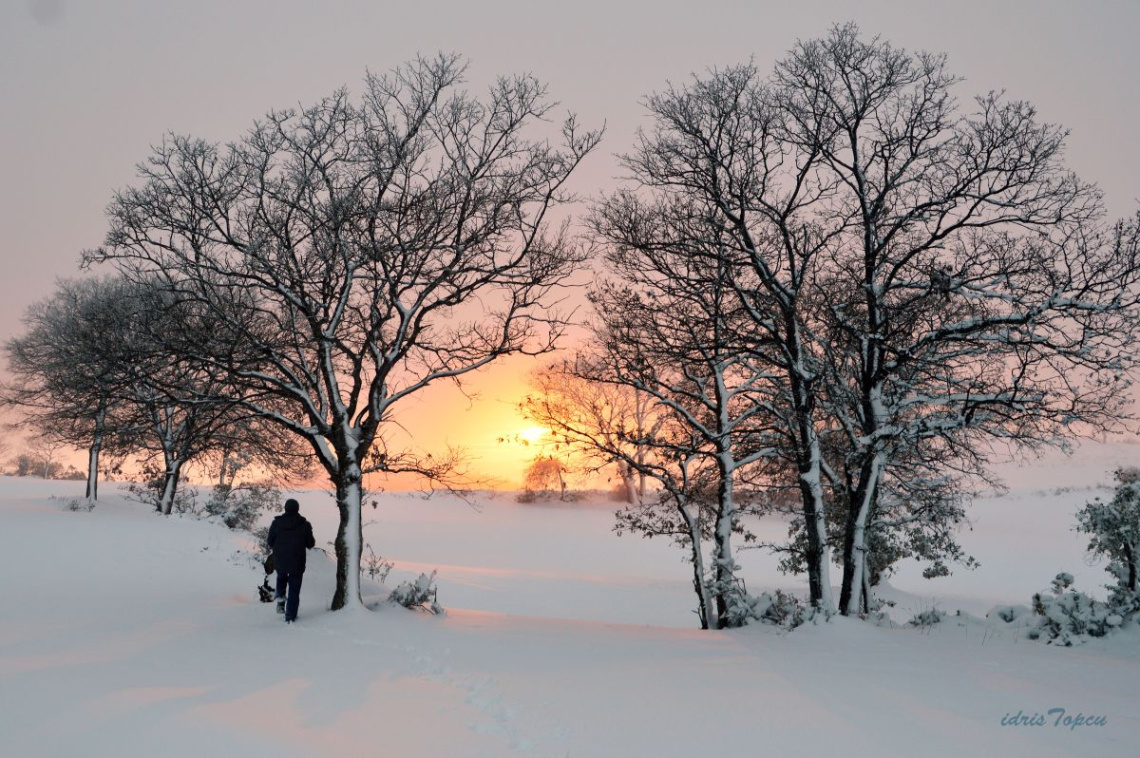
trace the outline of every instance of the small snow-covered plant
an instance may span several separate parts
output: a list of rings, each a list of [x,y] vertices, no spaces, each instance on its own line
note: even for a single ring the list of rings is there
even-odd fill
[[[66,510],[73,512],[91,512],[95,507],[96,501],[89,498],[70,498],[65,505]]]
[[[1120,626],[1124,619],[1109,603],[1097,600],[1073,588],[1074,577],[1067,573],[1060,573],[1054,578],[1050,591],[1034,594],[1032,606],[1038,622],[1027,632],[1030,639],[1044,639],[1050,644],[1057,644],[1067,647],[1091,637],[1102,637]]]
[[[788,629],[793,629],[803,624],[810,615],[809,610],[797,596],[789,594],[777,589],[774,594],[762,593],[760,598],[765,607],[760,611],[759,620],[763,623],[776,625]]]
[[[384,583],[389,573],[394,565],[392,561],[386,560],[375,554],[370,544],[366,544],[368,555],[362,557],[361,576],[366,575],[372,580]]]
[[[947,614],[935,607],[932,607],[917,613],[909,620],[908,624],[920,628],[928,629],[938,624],[940,624]]]
[[[207,515],[220,517],[227,527],[236,530],[248,531],[252,529],[260,515],[273,509],[280,500],[281,494],[279,489],[271,483],[255,482],[236,486],[229,484],[219,484],[214,486],[204,509]]]
[[[432,571],[430,575],[421,573],[414,582],[401,582],[389,595],[389,601],[400,605],[406,608],[422,610],[438,615],[443,614],[443,609],[438,602],[435,583],[436,571]]]

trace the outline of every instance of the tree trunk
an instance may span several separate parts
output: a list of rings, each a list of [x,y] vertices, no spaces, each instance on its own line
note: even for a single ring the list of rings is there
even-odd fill
[[[714,533],[715,555],[715,596],[717,607],[718,628],[724,628],[730,624],[730,598],[736,587],[735,564],[731,543],[732,529],[735,519],[734,491],[732,478],[733,468],[729,452],[723,450],[718,459],[718,472],[720,479],[718,487],[717,519]]]
[[[835,608],[830,579],[830,551],[828,545],[826,522],[826,510],[821,481],[821,463],[822,457],[819,441],[810,413],[805,409],[797,412],[801,449],[799,457],[799,479],[806,540],[806,560],[809,582],[810,601],[813,607],[827,612]]]
[[[882,454],[876,451],[863,464],[856,490],[851,499],[851,506],[847,515],[843,554],[844,570],[840,600],[840,612],[844,615],[857,615],[861,608],[867,556],[866,530],[877,492],[882,464]]]
[[[179,459],[173,459],[167,464],[167,469],[164,475],[163,490],[158,507],[159,511],[164,515],[170,515],[176,496],[179,483],[180,473],[180,469],[183,462]]]
[[[640,504],[641,500],[639,496],[643,495],[643,491],[639,492],[631,467],[624,461],[619,464],[619,474],[622,481],[625,492],[625,501],[629,504]]]
[[[1138,583],[1136,559],[1135,551],[1127,543],[1124,547],[1125,560],[1128,572],[1127,586],[1130,591],[1136,592],[1138,588]]]
[[[560,487],[560,502],[564,502],[566,500],[567,484],[563,475],[561,467],[561,464],[556,461],[557,468],[556,473]]]
[[[97,501],[98,475],[99,460],[102,442],[102,437],[101,433],[96,433],[89,449],[88,469],[86,489],[86,498],[89,502],[93,502]]]
[[[869,561],[865,561],[864,566],[862,582],[863,593],[862,602],[862,611],[865,615],[870,613],[871,581],[871,574]]]
[[[797,443],[796,455],[806,541],[806,557],[810,598],[813,607],[826,612],[835,609],[830,579],[830,553],[827,534],[826,507],[822,485],[822,454],[819,437],[814,423],[815,399],[808,371],[804,365],[799,337],[799,329],[793,313],[787,315],[787,334],[790,362],[788,369],[789,385],[795,418]]]
[[[105,410],[101,405],[96,414],[94,432],[89,450],[87,480],[85,497],[89,503],[94,503],[97,499],[98,477],[99,460],[104,434]]]
[[[330,610],[359,607],[362,603],[360,593],[360,571],[362,551],[362,516],[361,512],[362,496],[360,466],[354,461],[341,461],[340,474],[335,482],[339,523],[335,544],[336,564],[336,587]]]
[[[631,503],[642,503],[645,495],[648,477],[644,467],[646,451],[642,444],[646,437],[644,428],[647,412],[647,405],[640,390],[635,390],[635,417],[637,421],[637,437],[638,443],[635,449],[635,459],[637,463],[638,479],[636,493],[636,500],[630,500]]]
[[[705,572],[699,523],[699,513],[694,517],[683,502],[678,502],[677,508],[686,524],[690,540],[691,552],[690,560],[693,567],[693,586],[698,598],[698,614],[702,629],[720,628],[716,605],[705,580]]]
[[[231,457],[231,445],[226,445],[221,452],[221,459],[217,483],[218,489],[231,488],[235,478],[236,480],[236,469],[235,462]]]

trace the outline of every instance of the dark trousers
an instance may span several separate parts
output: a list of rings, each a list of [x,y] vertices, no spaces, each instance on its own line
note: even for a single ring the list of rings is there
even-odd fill
[[[303,576],[303,572],[286,573],[278,570],[277,574],[276,593],[276,599],[286,598],[285,621],[292,621],[296,619],[299,605],[299,597]]]

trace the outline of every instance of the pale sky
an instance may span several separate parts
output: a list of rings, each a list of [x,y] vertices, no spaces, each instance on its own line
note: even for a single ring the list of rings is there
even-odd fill
[[[629,149],[635,127],[644,123],[641,99],[649,92],[708,67],[753,60],[765,71],[798,40],[822,36],[832,24],[855,20],[866,35],[879,34],[901,47],[949,53],[950,70],[966,79],[962,96],[998,89],[1037,105],[1042,118],[1071,128],[1067,162],[1085,179],[1100,184],[1112,215],[1129,214],[1139,208],[1140,48],[1134,38],[1140,23],[1140,1],[907,2],[704,2],[544,1],[388,2],[377,0],[0,0],[0,319],[0,341],[16,335],[25,308],[50,293],[56,277],[75,276],[80,250],[100,244],[105,230],[103,211],[114,189],[133,181],[134,166],[168,129],[223,142],[237,137],[268,109],[309,103],[343,85],[357,90],[366,70],[384,71],[421,53],[452,50],[470,57],[469,86],[478,91],[497,74],[528,71],[549,83],[552,95],[590,127],[607,122],[607,139],[577,177],[578,192],[611,188],[619,171],[611,154]],[[429,444],[447,439],[487,456],[486,467],[507,478],[518,465],[494,442],[495,436],[528,426],[509,411],[521,393],[516,363],[476,379],[477,403],[453,394],[434,399],[420,421]]]

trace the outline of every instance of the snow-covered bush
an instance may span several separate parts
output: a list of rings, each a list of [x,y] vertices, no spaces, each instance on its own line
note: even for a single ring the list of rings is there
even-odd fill
[[[777,589],[774,593],[765,592],[755,597],[744,592],[734,593],[730,597],[726,627],[738,627],[753,622],[780,627],[788,630],[796,628],[812,617],[812,610],[797,597]]]
[[[271,511],[280,500],[281,494],[279,488],[269,483],[258,482],[236,486],[225,484],[215,485],[204,508],[206,515],[220,517],[230,529],[248,531],[252,529],[261,513]]]
[[[777,590],[773,593],[762,593],[759,598],[760,602],[756,607],[758,614],[757,619],[762,623],[775,625],[788,629],[793,629],[803,624],[810,616],[810,609],[796,596]]]
[[[1038,593],[1033,596],[1033,610],[1038,620],[1028,633],[1030,639],[1045,639],[1048,643],[1069,646],[1091,637],[1102,637],[1120,626],[1125,618],[1108,603],[1097,600],[1073,588],[1073,575],[1066,573],[1061,573],[1056,576],[1048,593]]]
[[[437,588],[435,584],[436,570],[429,575],[421,573],[414,582],[401,582],[389,595],[389,601],[410,609],[424,610],[438,615],[443,613],[443,609],[437,601]]]

